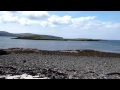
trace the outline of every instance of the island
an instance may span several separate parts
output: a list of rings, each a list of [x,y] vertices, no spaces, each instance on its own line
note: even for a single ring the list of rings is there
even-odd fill
[[[92,39],[82,38],[78,38],[72,39],[59,37],[50,37],[52,38],[49,37],[37,35],[34,35],[30,36],[21,36],[14,38],[11,39],[22,39],[35,40],[54,40],[67,41],[104,41],[101,39]]]
[[[82,38],[65,38],[56,36],[48,35],[42,35],[30,33],[18,33],[14,34],[16,33],[11,33],[3,31],[0,31],[0,36],[5,36],[16,37],[11,39],[22,39],[35,40],[51,40],[64,41],[107,41],[105,40],[100,39],[96,39]]]

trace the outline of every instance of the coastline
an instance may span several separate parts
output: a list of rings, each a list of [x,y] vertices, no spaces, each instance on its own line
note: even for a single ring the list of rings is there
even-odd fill
[[[29,37],[22,37],[10,38],[13,39],[17,39],[30,40],[50,40],[63,41],[107,41],[109,40],[96,39],[81,39],[83,38],[79,39],[80,38],[76,39],[78,38],[72,39],[67,38],[69,39],[66,38],[31,38],[31,36]]]
[[[71,55],[75,56],[73,55],[78,56],[90,56],[105,57],[120,57],[120,53],[110,52],[101,51],[95,50],[86,49],[74,50],[54,50],[56,51],[52,50],[53,51],[49,50],[42,50],[30,48],[10,48],[6,49],[1,49],[7,52],[8,53],[40,53],[44,55],[44,54],[47,55],[47,54],[50,55]]]
[[[7,80],[9,75],[9,77],[15,76],[14,79],[18,77],[19,77],[19,79],[21,74],[21,79],[63,79],[113,79],[115,78],[120,79],[120,67],[119,69],[120,61],[120,53],[113,53],[105,52],[90,50],[69,50],[51,51],[26,48],[10,48],[8,49],[3,49],[6,53],[3,54],[5,55],[0,55],[0,77],[1,79],[6,77]],[[26,78],[22,78],[25,77],[26,75]],[[28,78],[27,76],[28,73]]]

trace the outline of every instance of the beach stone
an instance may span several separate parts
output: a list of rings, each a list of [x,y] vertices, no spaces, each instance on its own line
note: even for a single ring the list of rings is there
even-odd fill
[[[5,73],[2,71],[0,71],[0,75],[4,75]]]
[[[0,50],[0,55],[6,55],[8,53],[6,51],[2,50]]]
[[[91,71],[89,71],[85,73],[79,78],[84,79],[97,79],[99,75],[95,72]]]

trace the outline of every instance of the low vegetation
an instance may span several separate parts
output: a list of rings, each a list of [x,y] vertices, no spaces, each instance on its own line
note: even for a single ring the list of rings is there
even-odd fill
[[[32,36],[25,36],[14,38],[15,39],[23,39],[36,40],[56,40],[69,41],[101,41],[101,39],[86,39],[82,38],[72,39],[60,38],[62,37],[58,38],[54,38],[56,37],[50,38],[44,36],[34,35]]]

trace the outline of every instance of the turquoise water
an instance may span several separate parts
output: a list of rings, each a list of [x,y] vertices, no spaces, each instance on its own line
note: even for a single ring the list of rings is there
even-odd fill
[[[30,40],[14,39],[10,39],[13,37],[0,37],[0,47],[1,49],[12,48],[34,48],[42,50],[70,50],[85,49],[98,50],[102,51],[113,52],[120,53],[120,40],[116,40],[104,41],[62,41],[46,40]]]

